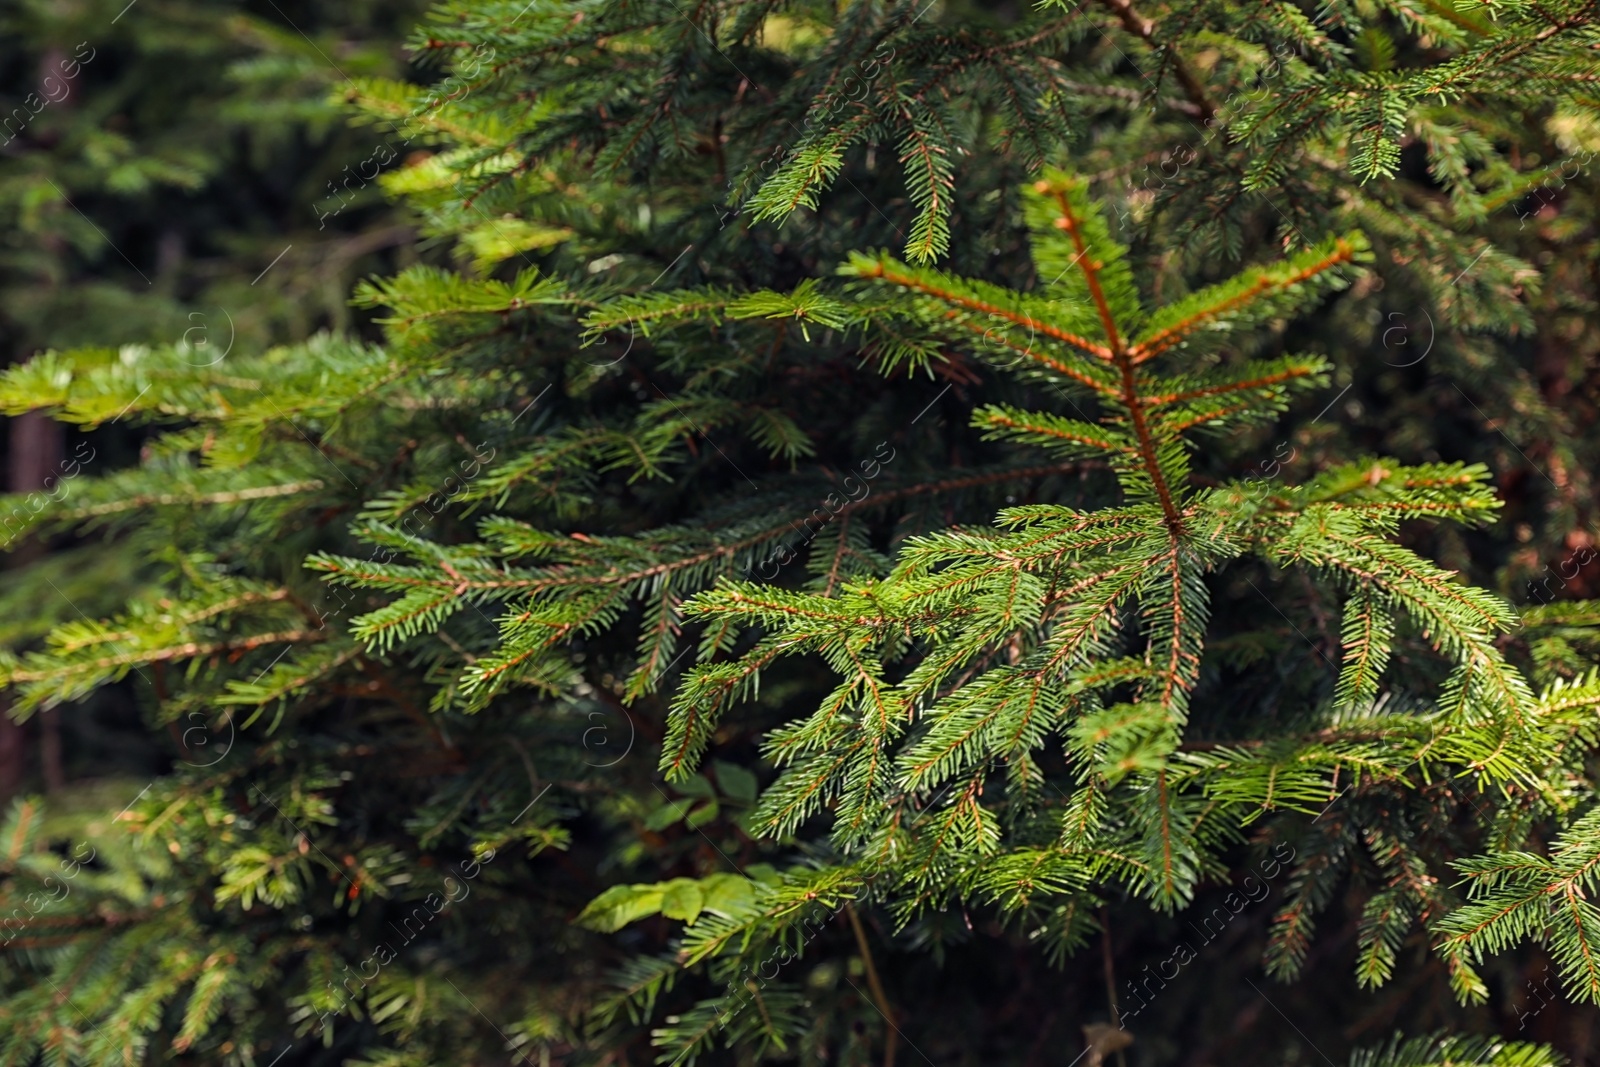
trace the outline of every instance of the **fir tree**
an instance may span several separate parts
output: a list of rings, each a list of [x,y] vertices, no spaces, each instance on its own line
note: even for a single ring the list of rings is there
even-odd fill
[[[118,686],[182,739],[181,763],[126,804],[90,801],[46,827],[26,801],[12,811],[5,915],[22,908],[2,1010],[11,1060],[270,1062],[434,1063],[515,1053],[553,1063],[707,1057],[892,1060],[903,1041],[939,1062],[1035,1060],[1044,1048],[1174,1063],[1173,1033],[1195,1033],[1199,1055],[1267,1062],[1360,1044],[1354,1064],[1557,1063],[1550,1049],[1485,1033],[1517,1015],[1510,979],[1543,940],[1567,1000],[1592,1002],[1590,887],[1595,615],[1582,601],[1518,611],[1495,594],[1579,528],[1588,446],[1512,342],[1553,308],[1580,352],[1593,351],[1590,290],[1537,256],[1593,246],[1584,175],[1561,169],[1593,139],[1589,4],[1139,5],[1110,1],[997,19],[936,5],[445,4],[412,40],[446,65],[433,91],[361,76],[335,90],[398,152],[381,186],[411,203],[433,243],[423,263],[358,287],[353,303],[379,314],[382,338],[329,334],[196,368],[178,345],[48,351],[4,377],[0,404],[92,428],[119,416],[151,427],[139,464],[92,472],[18,530],[102,534],[133,563],[121,608],[63,622],[0,666],[24,715]],[[1361,358],[1392,326],[1385,290],[1435,309],[1444,370],[1551,469],[1549,495],[1488,480],[1529,460],[1465,435],[1490,417],[1460,406],[1436,428]],[[1232,1027],[1264,965],[1289,1024]],[[1240,981],[1196,991],[1166,974],[1200,957]],[[1266,950],[1223,955],[1214,926]],[[1246,915],[1250,878],[1280,895]]]

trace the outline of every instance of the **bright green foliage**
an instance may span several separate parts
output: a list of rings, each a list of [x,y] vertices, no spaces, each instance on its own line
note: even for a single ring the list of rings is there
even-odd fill
[[[1576,999],[1600,1002],[1600,916],[1589,899],[1600,876],[1595,869],[1600,862],[1600,810],[1591,810],[1568,827],[1562,838],[1553,843],[1549,856],[1524,851],[1500,852],[1456,864],[1466,878],[1471,903],[1450,914],[1438,927],[1447,953],[1457,958],[1501,951],[1523,938],[1533,937],[1545,943],[1558,965],[1567,988]]]
[[[1214,1041],[1237,991],[1194,975],[1147,1008],[1148,973],[1216,902],[1252,940],[1218,946],[1204,966],[1266,971],[1344,1009],[1369,989],[1446,1014],[1451,996],[1503,1007],[1531,936],[1552,947],[1570,998],[1588,998],[1589,911],[1549,903],[1588,888],[1600,614],[1589,601],[1519,610],[1498,596],[1581,528],[1592,443],[1546,380],[1579,382],[1595,349],[1589,282],[1544,254],[1588,262],[1588,185],[1569,176],[1562,208],[1521,233],[1509,208],[1596,135],[1588,80],[1595,30],[1582,4],[1094,4],[990,16],[949,5],[499,1],[443,5],[412,43],[444,66],[430,91],[366,70],[335,90],[396,154],[377,184],[418,213],[422,261],[355,288],[372,333],[248,345],[204,368],[179,343],[47,351],[0,378],[0,409],[40,409],[96,433],[120,418],[143,433],[139,461],[93,468],[20,529],[105,540],[46,561],[16,595],[51,604],[9,630],[0,670],[24,714],[64,714],[89,691],[120,694],[177,741],[179,759],[105,831],[105,886],[62,902],[61,939],[9,958],[0,1012],[28,1022],[14,1053],[70,1063],[331,1061],[409,1067],[470,1061],[879,1063],[901,1032],[936,1063],[1040,1063],[1121,998],[1136,1067],[1177,1061],[1170,1035]],[[1455,1034],[1396,1040],[1353,1063],[1559,1063],[1545,1046],[1469,1036],[1493,1025],[1463,1010]],[[1434,309],[1439,351],[1409,378],[1383,356],[1395,307]],[[84,618],[46,595],[85,559],[124,558]],[[1311,1054],[1287,1026],[1207,1061],[1304,1063]],[[1266,855],[1276,898],[1245,919],[1233,886]],[[1527,441],[1550,482],[1515,482]],[[1527,365],[1530,336],[1558,363]]]
[[[787,656],[820,656],[839,681],[814,713],[768,733],[763,754],[782,771],[752,814],[757,830],[784,838],[824,815],[840,855],[861,857],[837,876],[895,909],[903,921],[956,902],[985,903],[1070,943],[1077,933],[1070,919],[1048,919],[1059,900],[1081,916],[1118,884],[1160,908],[1183,907],[1247,824],[1268,811],[1324,812],[1346,792],[1459,774],[1566,809],[1577,799],[1559,776],[1581,773],[1573,735],[1592,743],[1600,689],[1555,683],[1540,697],[1494,643],[1518,622],[1515,611],[1391,540],[1401,521],[1414,516],[1480,525],[1496,511],[1481,469],[1368,460],[1328,471],[1302,486],[1259,491],[1246,480],[1193,490],[1187,464],[1194,434],[1283,409],[1289,390],[1325,383],[1326,364],[1314,359],[1234,360],[1207,333],[1235,332],[1312,303],[1345,284],[1367,248],[1359,233],[1339,238],[1271,269],[1251,270],[1147,316],[1116,245],[1076,179],[1058,173],[1028,192],[1041,278],[1071,244],[1077,283],[1022,295],[883,257],[856,257],[841,272],[861,282],[829,303],[832,325],[861,331],[863,348],[894,345],[906,360],[977,332],[1018,354],[1023,374],[1054,377],[1075,414],[1098,408],[1095,421],[1008,407],[977,407],[972,423],[993,437],[1100,464],[1114,472],[1118,493],[1097,510],[1038,504],[1001,511],[996,529],[968,528],[908,539],[888,574],[844,577],[824,592],[786,592],[753,582],[726,581],[687,600],[682,614],[711,631],[761,634],[741,655],[691,670],[675,700],[660,764],[669,781],[691,773],[730,709],[759,695],[759,677]],[[1339,683],[1299,735],[1241,736],[1217,746],[1185,744],[1189,704],[1202,673],[1211,581],[1252,554],[1275,567],[1308,567],[1347,593]],[[1391,882],[1368,901],[1358,977],[1381,986],[1413,925],[1452,906],[1400,836],[1374,825],[1363,830]],[[1576,853],[1542,878],[1515,858],[1462,865],[1489,902],[1455,911],[1442,927],[1476,949],[1502,947],[1533,919],[1479,931],[1474,920],[1499,906],[1493,864],[1512,864],[1546,922],[1552,878],[1580,893],[1590,869]],[[1400,620],[1451,668],[1429,704],[1396,713],[1380,693]],[[751,941],[746,918],[742,940],[692,927],[680,958],[691,964],[727,952],[723,976],[756,964],[768,938]],[[1593,976],[1576,970],[1593,938],[1585,903],[1563,927],[1562,959],[1581,999],[1594,996]],[[1459,946],[1441,945],[1461,996],[1485,993]],[[701,1004],[713,1016],[757,1010],[735,981],[725,999]],[[714,1029],[659,1033],[689,1056],[704,1049]],[[523,660],[534,646],[511,627],[499,663]],[[1296,968],[1305,931],[1285,928],[1284,970]],[[1069,755],[1065,775],[1040,762],[1052,740]],[[709,305],[710,294],[668,294],[662,306]],[[819,304],[811,289],[793,302],[797,319]],[[788,906],[781,891],[765,911],[774,920]],[[774,293],[739,305],[778,307]]]
[[[1480,1038],[1446,1037],[1435,1036],[1403,1040],[1396,1038],[1385,1047],[1356,1054],[1350,1061],[1351,1067],[1453,1067],[1457,1065],[1480,1064],[1502,1067],[1555,1067],[1565,1061],[1548,1051],[1528,1043],[1506,1042]]]

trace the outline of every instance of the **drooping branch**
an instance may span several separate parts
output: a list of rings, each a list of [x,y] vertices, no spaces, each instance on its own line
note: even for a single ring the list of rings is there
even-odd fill
[[[1172,66],[1174,73],[1188,98],[1194,105],[1203,124],[1209,126],[1216,114],[1218,108],[1210,99],[1195,73],[1174,47],[1162,45],[1155,40],[1155,23],[1135,12],[1130,0],[1103,0],[1106,6],[1116,15],[1125,29],[1142,40],[1154,50],[1166,53]]]
[[[993,340],[1048,369],[1061,374],[1109,398],[1116,398],[1120,396],[1118,391],[1096,377],[1067,362],[1055,358],[1029,345],[1022,345],[1004,338],[993,338],[990,331],[969,320],[961,324],[975,333]],[[960,318],[960,312],[949,311],[946,318]]]

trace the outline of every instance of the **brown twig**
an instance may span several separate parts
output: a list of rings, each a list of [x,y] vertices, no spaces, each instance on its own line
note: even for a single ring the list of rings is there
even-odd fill
[[[1174,47],[1160,45],[1154,37],[1155,23],[1135,12],[1130,0],[1103,0],[1104,4],[1116,15],[1125,29],[1142,40],[1153,49],[1166,52],[1175,74],[1186,95],[1198,110],[1202,124],[1209,125],[1216,113],[1217,107],[1209,98],[1197,76]]]
[[[1115,985],[1114,959],[1112,947],[1108,908],[1102,904],[1101,911],[1102,936],[1101,940],[1103,973],[1108,999],[1111,1022],[1117,1029],[1122,1029]],[[1118,1067],[1126,1067],[1125,1053],[1119,1047],[1117,1051]]]
[[[884,1067],[894,1067],[897,1048],[898,1031],[888,999],[876,968],[863,926],[853,906],[847,904],[844,909],[862,957],[869,988],[880,1012],[884,1017],[888,1028],[885,1037]]]
[[[1108,300],[1100,283],[1099,273],[1103,264],[1091,258],[1086,238],[1064,190],[1042,181],[1040,192],[1053,192],[1061,212],[1056,224],[1069,235],[1078,254],[1076,258],[1105,333],[1111,361],[1119,371],[1123,406],[1127,409],[1144,467],[1153,484],[1169,530],[1175,535],[1181,532],[1183,524],[1160,464],[1133,368],[1134,359],[1118,328]]]

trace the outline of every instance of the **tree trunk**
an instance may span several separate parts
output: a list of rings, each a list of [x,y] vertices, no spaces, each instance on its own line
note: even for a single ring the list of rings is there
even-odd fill
[[[6,489],[16,494],[43,490],[47,479],[60,478],[64,436],[63,427],[41,411],[33,411],[8,420],[7,474]],[[0,800],[7,799],[23,791],[30,770],[28,756],[28,727],[14,722],[10,715],[10,700],[0,692]],[[60,728],[60,710],[35,716],[39,732],[38,756],[44,785],[49,792],[59,791],[65,785]],[[8,559],[0,560],[0,566],[21,567],[41,558],[47,550],[37,539],[27,538],[13,548]],[[60,68],[66,57],[63,50],[53,47],[41,57],[39,70],[41,80]],[[59,110],[75,104],[68,81],[67,95],[54,102]],[[28,352],[10,352],[12,358],[24,358]]]
[[[35,410],[9,420],[7,489],[16,494],[44,489],[46,479],[59,476],[63,442],[62,426],[43,413]],[[9,701],[0,695],[0,799],[8,799],[24,790],[29,769],[27,726],[14,722],[9,713]],[[45,785],[52,792],[64,785],[58,711],[37,716],[42,736],[39,751]],[[44,555],[44,545],[29,537],[14,548],[7,563],[13,567],[26,565]]]

